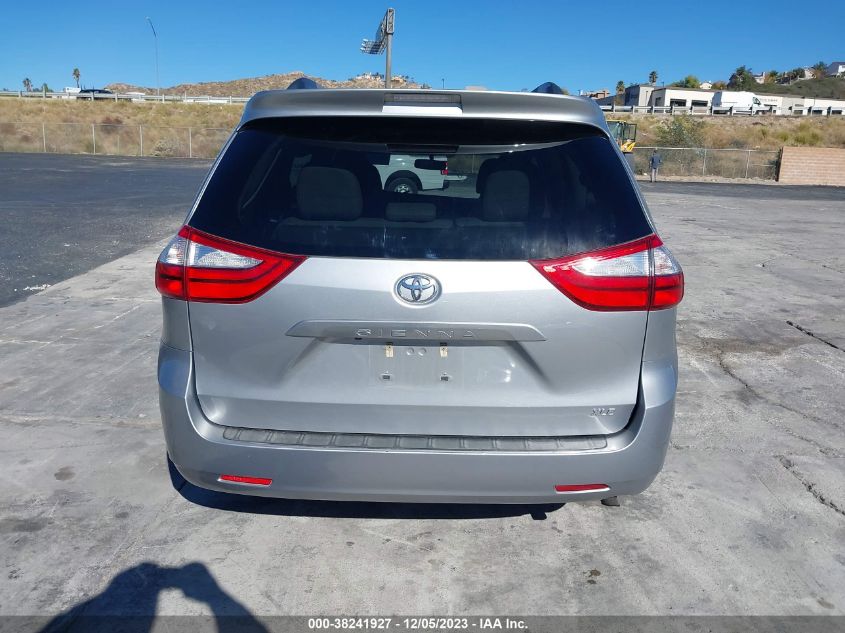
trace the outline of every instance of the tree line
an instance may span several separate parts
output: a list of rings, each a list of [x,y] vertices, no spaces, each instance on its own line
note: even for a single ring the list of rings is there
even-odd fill
[[[711,83],[712,89],[719,90],[729,89],[734,90],[744,90],[753,91],[759,84],[754,77],[754,73],[749,67],[742,65],[733,72],[728,81],[720,80]],[[770,70],[763,73],[763,83],[769,84],[780,83],[790,83],[802,79],[808,78],[808,71],[803,67],[798,67],[788,71]],[[692,88],[700,88],[702,83],[697,76],[691,74],[667,85],[671,87]],[[813,78],[824,77],[828,65],[823,61],[819,61],[808,69]],[[624,93],[626,88],[626,82],[619,80],[616,85],[616,94],[621,97]],[[657,70],[652,70],[648,77],[648,83],[656,86],[658,79],[658,74]]]
[[[25,77],[22,82],[25,92],[32,92],[34,89],[34,85],[32,81],[29,77]],[[80,81],[81,73],[79,68],[74,67],[71,74],[76,83],[76,87],[80,88]],[[54,92],[45,81],[38,89],[38,91],[43,92]]]

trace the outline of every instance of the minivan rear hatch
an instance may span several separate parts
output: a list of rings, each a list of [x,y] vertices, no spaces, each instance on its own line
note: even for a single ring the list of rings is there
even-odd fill
[[[630,298],[643,290],[628,279],[624,288],[570,289],[557,277],[604,264],[620,244],[624,266],[651,266],[651,227],[619,154],[603,130],[588,125],[540,121],[375,117],[276,118],[253,121],[238,131],[219,162],[182,234],[195,266],[189,308],[197,397],[206,416],[215,424],[247,428],[338,433],[514,437],[609,435],[624,428],[636,404],[648,305]],[[466,176],[446,189],[409,193],[385,192],[377,167],[397,154],[426,168],[445,155],[450,174]],[[226,266],[257,272],[229,278]],[[586,253],[576,266],[571,257]]]

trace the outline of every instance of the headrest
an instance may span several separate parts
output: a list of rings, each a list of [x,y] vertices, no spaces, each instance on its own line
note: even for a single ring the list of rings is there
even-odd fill
[[[287,90],[308,89],[320,89],[323,87],[313,80],[307,77],[303,76],[295,80],[288,86]]]
[[[481,197],[482,205],[482,219],[486,221],[522,221],[528,216],[530,208],[530,184],[528,176],[522,171],[510,169],[493,171],[488,174]]]
[[[534,171],[529,162],[523,157],[507,155],[489,159],[482,162],[479,168],[476,180],[476,192],[481,194],[486,186],[487,177],[492,173],[497,171],[512,170],[523,171],[529,175],[529,180],[531,180],[530,174]]]
[[[531,91],[534,93],[541,93],[563,95],[565,94],[563,90],[560,86],[553,82],[544,82]]]
[[[429,222],[436,220],[436,206],[432,203],[417,203],[391,202],[386,205],[385,216],[387,220],[401,222]]]
[[[345,221],[354,220],[361,216],[363,205],[361,189],[357,179],[352,172],[340,168],[316,166],[307,166],[302,169],[299,175],[296,188],[296,195],[299,218],[307,220],[338,220]]]

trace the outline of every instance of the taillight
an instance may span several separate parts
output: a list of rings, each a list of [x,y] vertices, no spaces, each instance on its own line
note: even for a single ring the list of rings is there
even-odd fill
[[[448,164],[447,162],[443,169],[440,170],[441,175],[447,176],[449,172],[448,168]]]
[[[304,256],[282,254],[230,241],[184,226],[161,254],[156,264],[156,287],[162,295],[173,298],[199,302],[232,303],[244,303],[257,298],[286,276],[304,260]]]
[[[677,305],[683,297],[684,287],[683,273],[678,263],[656,234],[620,245],[554,260],[535,260],[530,263],[555,286],[575,302],[585,308],[598,311],[620,311],[665,309]]]

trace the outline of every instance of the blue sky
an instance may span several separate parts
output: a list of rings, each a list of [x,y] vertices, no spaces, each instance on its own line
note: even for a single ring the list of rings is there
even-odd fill
[[[667,84],[691,73],[703,80],[726,79],[740,63],[761,71],[845,59],[845,1],[826,2],[817,6],[780,0],[765,2],[616,2],[468,0],[394,0],[397,17],[393,73],[408,74],[433,86],[462,87],[472,83],[494,89],[529,89],[549,79],[573,91],[613,87],[619,79],[629,83],[644,81],[653,68]],[[155,84],[153,36],[144,17],[151,16],[159,35],[160,74],[162,87],[184,82],[223,80],[300,70],[313,75],[341,79],[369,70],[383,71],[384,57],[364,56],[358,50],[361,38],[371,36],[390,0],[332,0],[223,2],[190,0],[90,2],[11,0],[4,5],[0,58],[0,88],[20,89],[26,76],[38,87],[44,80],[56,90],[72,84],[71,68],[80,67],[84,85],[97,87],[117,81],[151,86]]]

